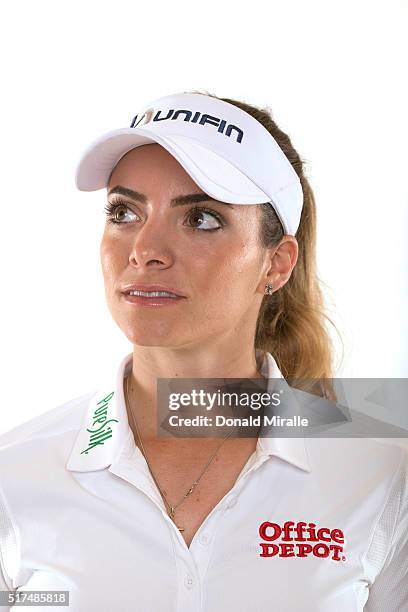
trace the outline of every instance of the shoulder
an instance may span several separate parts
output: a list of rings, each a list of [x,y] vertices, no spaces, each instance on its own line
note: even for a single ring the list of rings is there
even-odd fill
[[[405,470],[408,465],[408,440],[399,438],[395,439],[385,438],[336,438],[307,438],[307,450],[311,464],[320,472],[326,472],[339,479],[343,473],[349,479],[350,483],[354,480],[359,481],[368,478],[387,481],[400,469]]]
[[[44,512],[44,499],[51,503],[58,486],[63,486],[66,456],[80,427],[90,400],[95,392],[90,392],[86,394],[72,399],[27,421],[0,435],[0,587],[7,584],[7,588],[13,588],[17,570],[16,565],[20,547],[20,517],[28,507],[31,514],[37,507],[40,513]]]
[[[311,467],[314,472],[321,491],[326,490],[328,494],[344,507],[355,507],[359,504],[362,513],[372,511],[374,521],[391,506],[394,517],[403,509],[408,507],[408,439],[352,438],[308,438],[307,443],[307,450]]]
[[[61,447],[71,442],[80,428],[90,401],[96,392],[93,391],[72,399],[49,410],[27,421],[0,435],[0,472],[10,469],[22,462],[27,466],[27,462],[47,453],[53,448]]]

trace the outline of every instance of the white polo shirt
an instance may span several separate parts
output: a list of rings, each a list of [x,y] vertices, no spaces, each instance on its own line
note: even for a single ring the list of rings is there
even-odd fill
[[[340,612],[402,612],[408,609],[408,452],[402,447],[373,439],[319,438],[259,438],[256,449],[229,492],[207,516],[188,547],[170,517],[129,427],[123,393],[123,378],[132,368],[132,353],[122,360],[115,376],[97,390],[36,417],[0,437],[0,590],[69,590],[69,612],[201,612],[265,612],[269,611]],[[282,377],[272,354],[266,353],[261,373],[269,378]],[[67,608],[39,605],[38,610],[62,610]]]

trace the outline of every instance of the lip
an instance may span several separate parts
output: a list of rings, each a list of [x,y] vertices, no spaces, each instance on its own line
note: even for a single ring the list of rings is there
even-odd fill
[[[159,307],[160,308],[171,305],[174,306],[184,301],[185,297],[166,297],[160,296],[152,297],[134,296],[136,295],[123,294],[122,298],[126,303],[142,307],[155,308]]]
[[[145,284],[130,284],[132,285],[127,285],[122,288],[122,293],[127,295],[129,291],[134,291],[136,290],[148,292],[151,291],[164,291],[172,293],[181,298],[185,298],[185,296],[176,288],[158,284],[151,285]]]

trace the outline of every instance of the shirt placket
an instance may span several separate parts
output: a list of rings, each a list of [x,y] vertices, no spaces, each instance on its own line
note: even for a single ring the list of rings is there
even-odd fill
[[[212,510],[197,530],[189,548],[177,527],[167,513],[166,507],[151,474],[144,457],[139,448],[135,446],[133,438],[129,436],[117,461],[108,468],[112,473],[122,478],[139,489],[160,509],[164,519],[169,523],[169,530],[172,540],[177,573],[179,578],[177,612],[193,612],[202,610],[204,593],[203,589],[204,581],[221,516],[230,511],[237,503],[240,491],[244,484],[246,478],[269,457],[258,448],[251,456],[237,478],[232,488]]]
[[[178,575],[182,578],[179,584],[179,595],[177,612],[184,612],[188,610],[194,612],[203,610],[204,598],[205,577],[210,561],[213,548],[216,538],[216,533],[221,521],[221,517],[232,510],[238,502],[240,491],[245,483],[245,479],[254,471],[259,468],[262,463],[268,459],[268,455],[257,450],[250,458],[242,470],[232,488],[212,510],[200,526],[194,536],[189,549],[179,531],[171,520],[173,527],[171,531],[174,544]]]

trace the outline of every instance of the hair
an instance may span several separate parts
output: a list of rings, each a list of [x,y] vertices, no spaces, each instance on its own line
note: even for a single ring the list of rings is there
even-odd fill
[[[304,195],[300,223],[295,235],[298,245],[298,259],[287,282],[271,295],[264,295],[258,316],[253,347],[272,353],[284,377],[289,385],[311,391],[315,394],[333,400],[337,400],[332,381],[334,368],[333,364],[334,347],[326,326],[327,321],[338,331],[335,325],[325,312],[325,307],[319,279],[316,272],[316,207],[314,194],[309,182],[305,175],[305,162],[294,147],[288,135],[278,127],[269,108],[260,108],[238,100],[218,97],[205,91],[205,94],[236,106],[256,119],[273,137],[291,164],[299,178]],[[262,247],[273,247],[279,243],[285,232],[278,217],[269,202],[257,205],[261,208],[259,241]],[[197,91],[189,93],[203,93]]]

